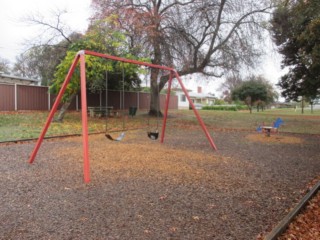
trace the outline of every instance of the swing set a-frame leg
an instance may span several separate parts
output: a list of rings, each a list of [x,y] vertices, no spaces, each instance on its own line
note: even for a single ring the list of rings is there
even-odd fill
[[[84,175],[84,180],[86,183],[90,182],[90,174],[89,157],[88,136],[87,112],[87,106],[86,85],[86,78],[85,59],[85,55],[84,53],[80,55],[80,68],[81,88],[81,98],[82,118],[82,129],[83,145],[84,169],[83,167]]]
[[[72,64],[67,75],[61,88],[56,99],[52,108],[48,116],[45,124],[39,137],[31,155],[29,159],[29,164],[33,163],[41,144],[48,129],[51,123],[55,113],[57,109],[63,95],[74,71],[76,66],[79,61],[80,56],[78,54],[74,59]]]
[[[161,135],[160,142],[163,143],[164,141],[164,139],[166,127],[167,118],[168,114],[169,103],[171,91],[172,79],[172,71],[170,71],[170,77],[169,75],[168,85],[166,101],[165,106],[163,122]]]
[[[43,140],[46,133],[51,123],[55,113],[61,101],[63,95],[75,69],[80,59],[80,64],[81,86],[81,93],[82,115],[82,131],[83,143],[84,165],[84,180],[86,183],[90,182],[89,166],[88,145],[88,137],[87,114],[87,109],[86,87],[85,64],[85,56],[83,51],[80,51],[75,57],[67,75],[61,88],[54,104],[50,112],[42,131],[32,152],[29,159],[29,163],[32,164],[35,158]]]
[[[188,92],[183,84],[181,79],[177,72],[175,72],[175,75],[180,85],[192,108],[198,121],[202,128],[211,146],[214,150],[217,150],[217,148],[214,143],[212,138],[205,125],[202,119],[199,114],[199,113],[195,107],[188,93]]]
[[[214,150],[217,150],[217,148],[215,144],[203,121],[195,107],[192,101],[189,96],[188,92],[184,86],[181,79],[179,75],[176,71],[171,71],[170,74],[168,85],[167,98],[165,108],[163,124],[162,129],[161,140],[161,144],[162,142],[163,144],[166,125],[168,111],[170,95],[172,81],[173,75],[172,77],[173,73],[176,79],[177,78],[178,81],[194,112],[196,117],[206,136],[211,146]]]

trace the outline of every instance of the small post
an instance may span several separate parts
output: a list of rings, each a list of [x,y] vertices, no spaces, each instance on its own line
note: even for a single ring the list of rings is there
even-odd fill
[[[19,110],[18,109],[18,105],[17,100],[18,102],[17,89],[17,83],[15,83],[14,86],[14,92],[15,98],[14,96],[15,102],[14,100],[15,107],[15,111]]]
[[[49,87],[47,87],[48,93],[48,111],[50,111],[51,107],[51,96],[50,92]]]

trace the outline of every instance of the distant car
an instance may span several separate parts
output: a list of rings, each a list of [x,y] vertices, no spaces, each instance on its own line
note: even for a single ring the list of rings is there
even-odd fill
[[[194,103],[195,109],[200,110],[201,110],[204,105],[199,103]],[[192,108],[190,104],[189,106],[189,110],[192,110]]]

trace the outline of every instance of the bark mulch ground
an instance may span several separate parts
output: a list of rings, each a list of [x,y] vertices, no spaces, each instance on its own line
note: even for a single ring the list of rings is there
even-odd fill
[[[282,136],[298,138],[299,141],[288,142],[274,141],[256,141],[251,132],[215,131],[213,136],[219,152],[213,151],[200,129],[169,129],[164,144],[149,140],[144,131],[127,132],[125,139],[121,142],[111,142],[102,135],[92,135],[89,142],[90,148],[91,180],[90,184],[83,184],[82,167],[82,139],[78,137],[44,141],[32,166],[27,161],[35,143],[0,146],[0,184],[0,239],[238,239],[255,239],[260,235],[271,230],[301,198],[308,183],[319,175],[320,167],[319,136],[281,134]]]

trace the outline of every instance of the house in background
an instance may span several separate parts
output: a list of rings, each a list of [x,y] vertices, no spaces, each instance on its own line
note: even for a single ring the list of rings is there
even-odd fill
[[[33,79],[22,77],[6,74],[4,72],[0,72],[0,83],[8,84],[12,84],[29,85],[40,85],[41,82],[39,80],[35,79]]]
[[[192,101],[197,109],[201,109],[202,106],[207,105],[213,105],[215,101],[215,99],[214,95],[202,92],[202,87],[197,87],[197,91],[196,93],[191,91],[192,90],[187,89],[188,93],[189,96]],[[189,103],[186,96],[181,88],[174,88],[171,90],[175,92],[177,97],[178,97],[178,109],[188,109],[190,108]]]
[[[182,89],[180,88],[172,88],[171,90],[174,92],[178,99],[178,109],[188,109],[189,107],[189,103],[186,96],[185,95]],[[190,94],[191,90],[187,89],[189,95],[190,97]]]

